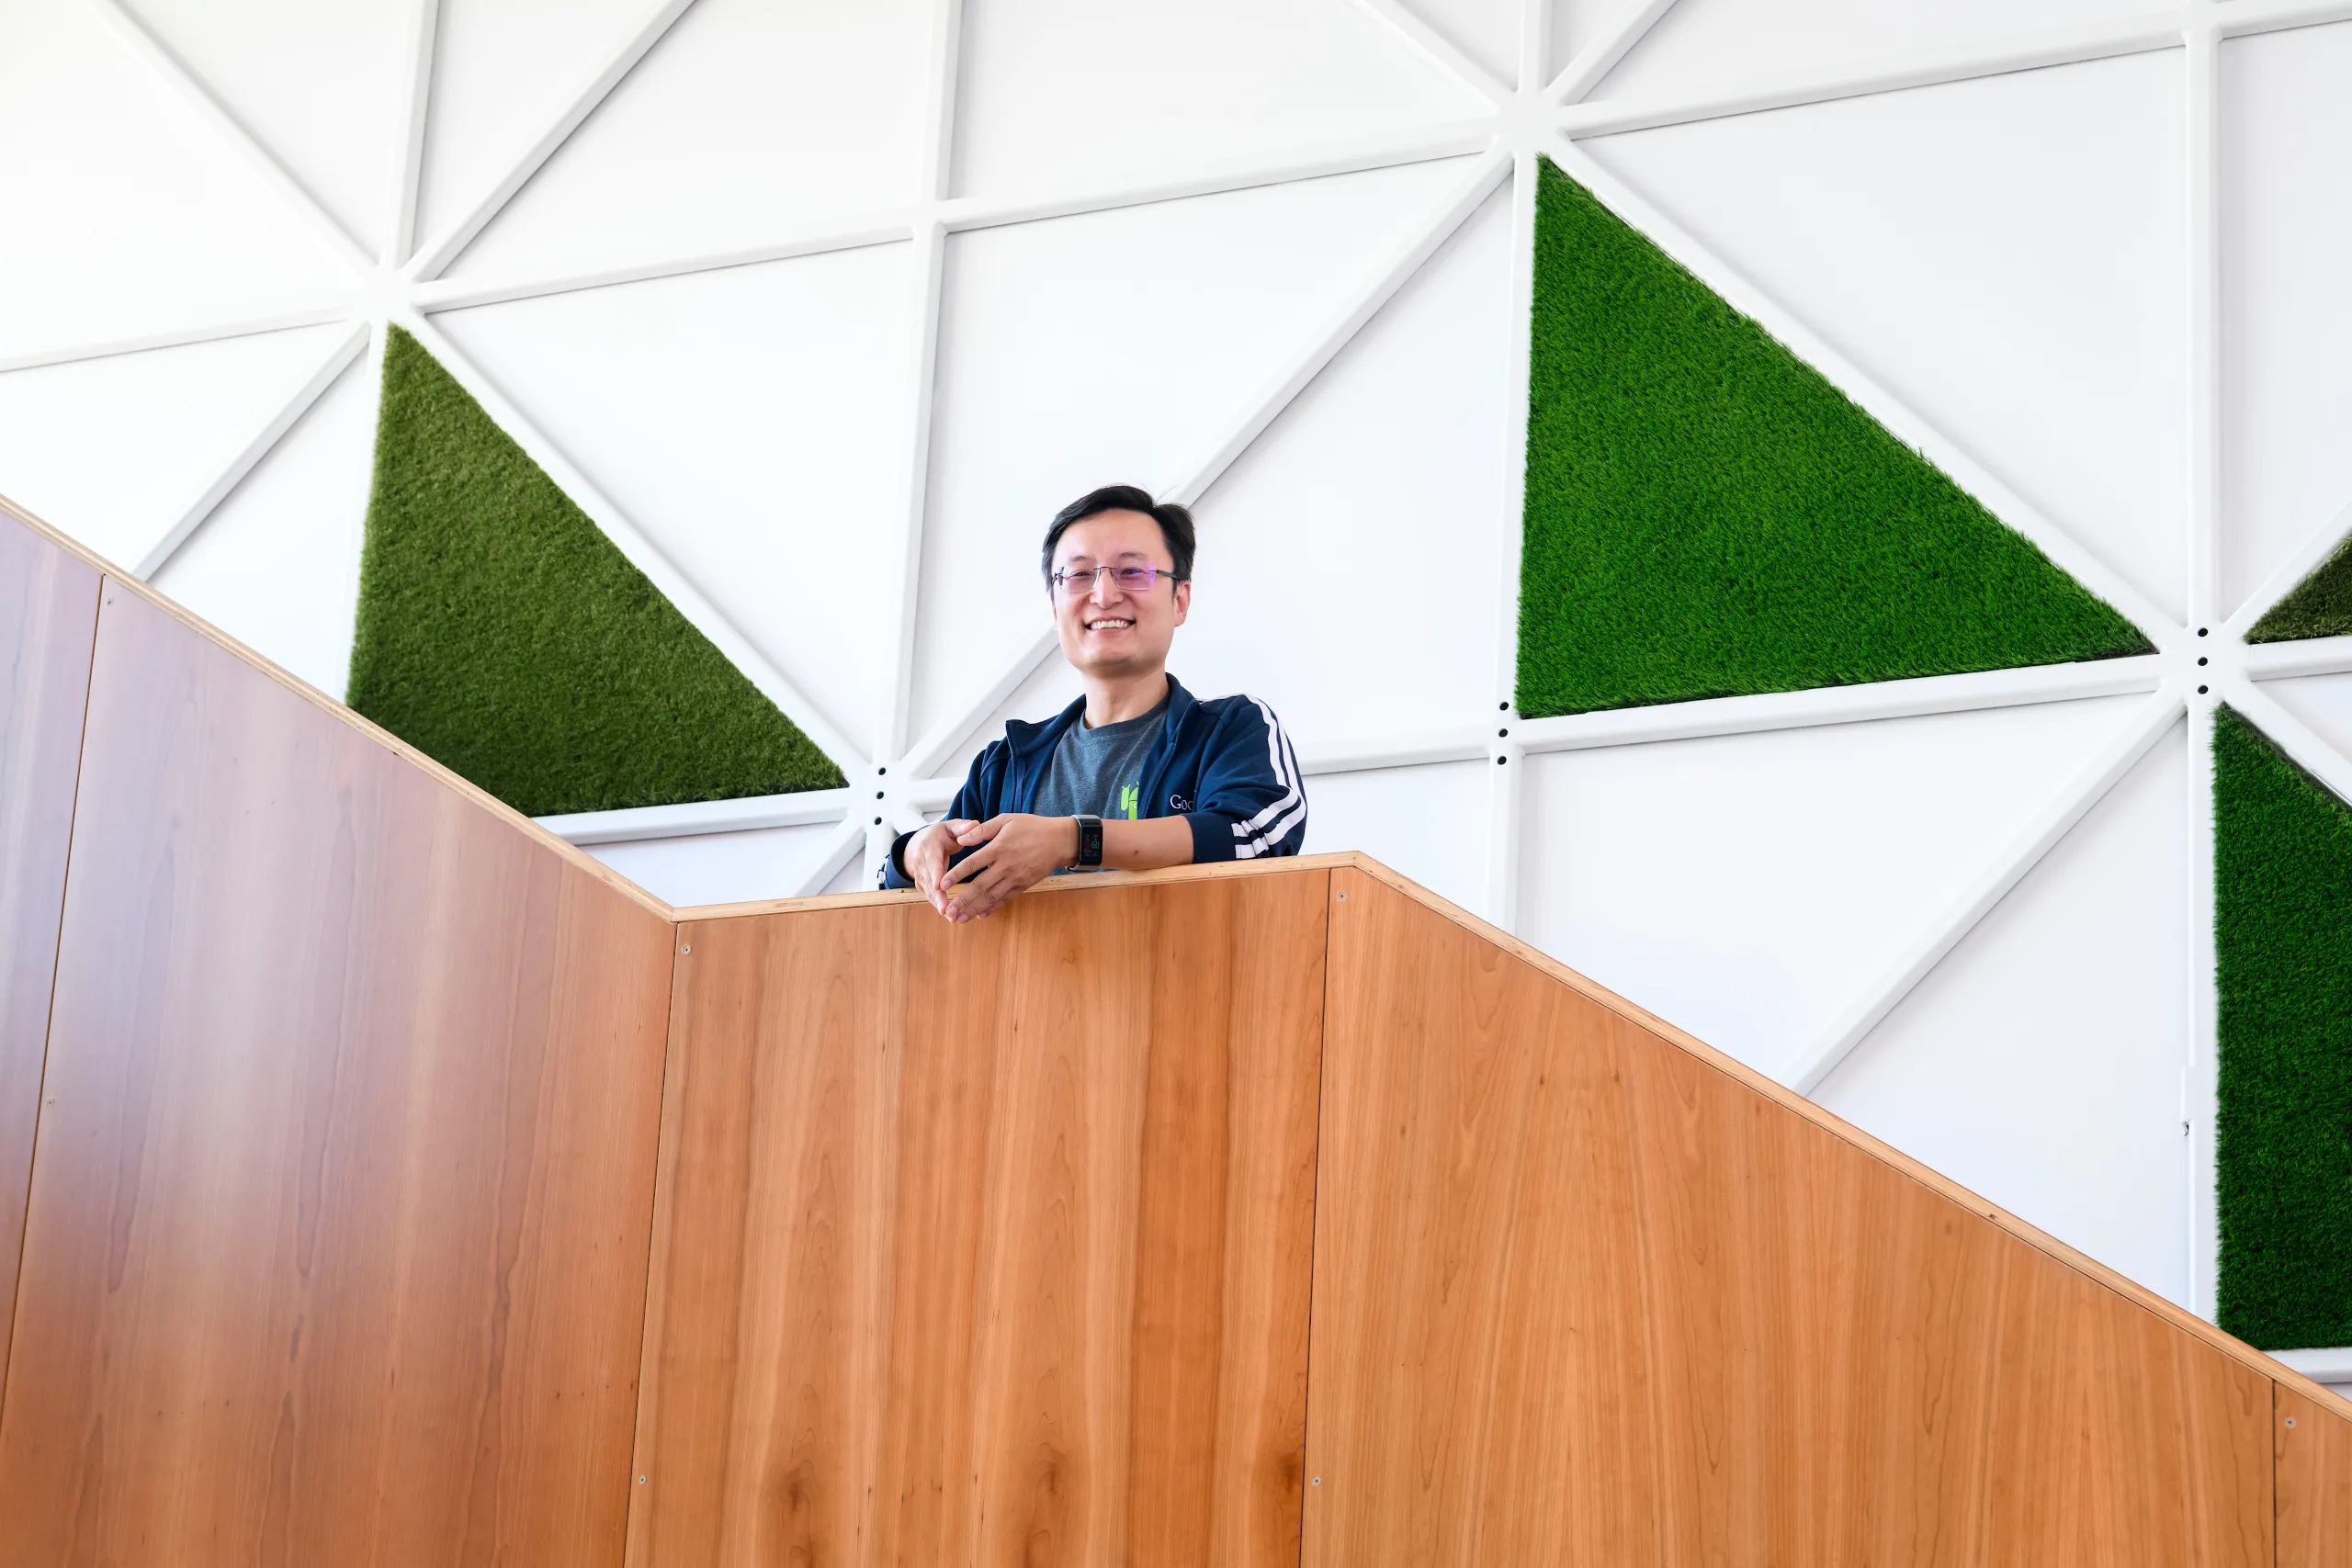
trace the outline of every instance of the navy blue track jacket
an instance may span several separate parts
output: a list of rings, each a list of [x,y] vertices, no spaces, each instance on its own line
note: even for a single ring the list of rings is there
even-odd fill
[[[1305,835],[1307,808],[1295,752],[1270,706],[1248,695],[1196,700],[1171,674],[1164,730],[1144,761],[1139,818],[1185,817],[1191,826],[1195,863],[1297,854]],[[1004,739],[992,743],[977,757],[947,815],[976,821],[1031,810],[1048,760],[1067,730],[1082,717],[1083,697],[1042,725],[1009,720]],[[882,886],[911,886],[899,869],[909,834],[899,836],[883,867]]]

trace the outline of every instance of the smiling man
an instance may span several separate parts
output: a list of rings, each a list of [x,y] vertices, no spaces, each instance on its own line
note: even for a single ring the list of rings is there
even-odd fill
[[[1042,725],[1016,721],[977,758],[945,819],[898,839],[883,873],[883,886],[918,887],[950,921],[985,917],[1011,897],[1057,871],[1138,869],[1297,853],[1307,813],[1295,755],[1271,707],[1249,695],[1197,700],[1165,671],[1172,636],[1189,614],[1195,533],[1188,511],[1128,485],[1097,489],[1062,510],[1046,530],[1040,558],[1063,653],[1083,680],[1086,695]]]

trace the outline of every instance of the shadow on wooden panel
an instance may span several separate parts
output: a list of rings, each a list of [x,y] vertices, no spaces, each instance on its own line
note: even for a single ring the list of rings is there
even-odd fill
[[[954,929],[921,904],[894,903],[695,922],[682,927],[657,1239],[638,1469],[649,1478],[631,1520],[632,1563],[1294,1563],[1297,1547],[1326,876],[1310,874],[1030,897],[987,922]]]
[[[2352,1424],[2339,1407],[2331,1408],[2292,1389],[2278,1389],[2274,1422],[2277,1472],[2277,1568],[2346,1568],[2352,1563]]]
[[[102,1562],[370,1564],[614,1562],[621,1549],[670,963],[667,922],[110,579],[103,594],[12,1372],[0,1429],[0,1562],[26,1568]]]
[[[1306,1562],[1329,1567],[1374,1562],[1509,1565],[1657,1563],[2267,1565],[2271,1561],[2270,1380],[1825,1126],[1367,875],[1334,872],[1316,1287]]]
[[[11,1325],[72,824],[74,798],[99,591],[98,572],[0,513],[0,1388],[6,1387]]]

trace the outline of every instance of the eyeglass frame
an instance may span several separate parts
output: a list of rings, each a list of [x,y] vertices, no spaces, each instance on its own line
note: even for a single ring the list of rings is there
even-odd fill
[[[1114,575],[1115,585],[1126,592],[1149,592],[1159,578],[1165,577],[1174,583],[1190,581],[1189,575],[1180,575],[1171,568],[1160,568],[1152,563],[1140,566],[1119,566],[1108,565],[1078,569],[1059,569],[1048,573],[1048,582],[1058,595],[1070,592],[1069,579],[1080,571],[1085,572],[1091,581],[1076,591],[1076,596],[1082,597],[1091,592],[1101,573],[1109,572]],[[1116,581],[1119,572],[1141,571],[1148,575],[1141,584]]]

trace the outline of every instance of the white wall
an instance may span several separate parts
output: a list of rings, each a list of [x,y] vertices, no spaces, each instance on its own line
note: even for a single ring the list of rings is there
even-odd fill
[[[2270,8],[2256,35],[2204,0],[2151,24],[2142,4],[1782,0],[8,0],[0,40],[0,489],[332,693],[346,662],[383,323],[404,321],[845,769],[846,793],[567,822],[613,865],[680,903],[851,886],[892,830],[922,819],[1002,719],[1067,702],[1029,553],[1046,513],[1092,484],[1129,479],[1197,502],[1204,533],[1195,612],[1174,664],[1198,690],[1251,689],[1284,714],[1312,775],[1309,848],[1363,847],[2169,1295],[2211,1309],[2210,709],[2224,694],[2288,736],[2314,772],[2352,788],[2352,657],[2325,649],[2249,670],[2235,633],[2342,531],[2352,488],[2352,297],[2340,285],[2352,191],[2352,30]],[[1523,723],[1510,709],[1532,158],[1548,152],[2143,626],[2163,652],[2125,669],[2044,671]]]

